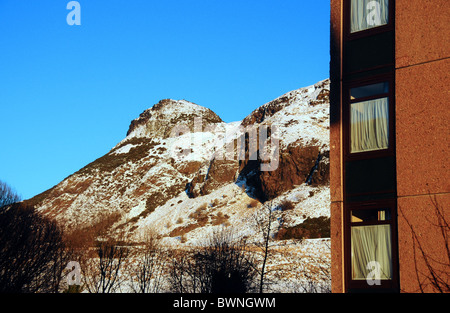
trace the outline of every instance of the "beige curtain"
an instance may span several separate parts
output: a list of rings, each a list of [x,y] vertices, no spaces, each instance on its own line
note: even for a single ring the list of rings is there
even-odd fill
[[[388,148],[389,130],[388,126],[389,110],[388,98],[382,98],[373,100],[355,103],[351,103],[351,153],[382,149]]]
[[[353,226],[351,229],[351,249],[352,279],[357,280],[366,280],[371,270],[366,267],[372,261],[378,262],[379,266],[379,279],[392,279],[392,266],[391,243],[391,234],[390,225],[372,225],[370,226]]]
[[[351,31],[352,33],[383,25],[388,24],[388,0],[351,0]]]

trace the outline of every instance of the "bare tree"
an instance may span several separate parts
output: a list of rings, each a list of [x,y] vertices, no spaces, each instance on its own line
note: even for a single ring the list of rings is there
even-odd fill
[[[206,246],[195,251],[184,251],[173,255],[170,274],[170,283],[174,292],[229,293],[245,293],[253,290],[255,274],[255,266],[252,254],[247,248],[245,240],[233,238],[233,232],[223,229],[213,234],[208,240]]]
[[[201,288],[197,288],[198,282],[196,276],[195,270],[193,264],[193,251],[189,250],[175,249],[169,250],[169,257],[170,263],[168,267],[169,271],[168,279],[171,291],[178,293],[193,293],[200,292]]]
[[[203,267],[210,278],[210,287],[212,293],[232,292],[237,293],[244,293],[252,290],[255,273],[254,268],[254,261],[252,253],[247,248],[247,244],[245,238],[235,238],[235,233],[232,228],[224,228],[219,231],[215,232],[210,239],[209,244],[207,248],[198,252],[196,258],[201,263],[206,262]]]
[[[20,203],[16,203],[0,209],[0,292],[28,293],[43,292],[58,292],[62,273],[67,263],[69,258],[63,238],[63,233],[54,221],[42,216],[31,207],[27,207]]]
[[[302,242],[303,238],[302,236],[298,238],[294,237],[291,242],[281,241],[280,238],[281,231],[286,230],[283,227],[285,216],[283,212],[288,210],[292,210],[294,206],[292,202],[286,200],[275,206],[273,205],[273,201],[268,201],[263,205],[262,209],[254,214],[254,219],[257,231],[256,232],[259,236],[255,242],[255,246],[259,248],[262,260],[257,270],[259,277],[259,292],[264,293],[274,281],[268,278],[268,274],[274,272],[275,277],[283,277],[286,273],[275,273],[281,270],[279,266],[274,269],[267,269],[267,263],[273,255],[274,248]],[[331,275],[329,266],[327,264],[329,262],[317,256],[311,259],[309,263],[314,269],[314,276],[307,272],[303,273],[302,278],[305,283],[297,289],[303,292],[328,292],[330,279]]]
[[[116,240],[108,239],[107,240],[99,241],[95,249],[95,256],[91,258],[89,256],[83,260],[82,268],[84,269],[84,284],[88,292],[95,293],[108,293],[115,292],[120,287],[121,281],[121,270],[128,255],[128,248],[120,246]]]
[[[142,246],[136,249],[132,258],[134,262],[129,266],[128,271],[130,279],[130,286],[135,292],[144,293],[157,293],[160,289],[167,259],[167,250],[161,245],[157,236],[151,229],[150,231],[145,232],[142,238]]]
[[[6,205],[7,205],[21,201],[21,197],[14,191],[12,189],[9,185],[4,182],[0,180],[0,208]]]
[[[273,246],[278,244],[272,242],[273,224],[277,219],[275,212],[275,208],[272,207],[273,203],[272,201],[268,201],[263,205],[263,209],[255,213],[254,217],[255,225],[256,223],[257,232],[261,237],[254,243],[260,250],[262,254],[262,262],[260,268],[256,270],[259,272],[259,292],[263,293],[264,288],[268,283],[266,278],[267,270],[266,268],[267,262],[271,255],[271,251]]]

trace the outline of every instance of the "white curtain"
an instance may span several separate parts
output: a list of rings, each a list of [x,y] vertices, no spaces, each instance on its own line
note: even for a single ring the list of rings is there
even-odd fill
[[[371,271],[370,266],[368,270],[367,265],[371,262],[378,262],[379,266],[379,279],[392,279],[392,265],[391,242],[391,236],[390,225],[372,225],[370,226],[353,226],[351,229],[351,239],[352,279],[357,280],[363,280],[367,279]]]
[[[351,0],[351,31],[352,33],[383,25],[387,24],[389,15],[388,12],[388,6],[389,0]]]
[[[388,97],[378,99],[360,102],[351,104],[351,135],[351,153],[382,149],[388,148],[389,140],[389,125],[388,121],[389,117],[389,110]]]

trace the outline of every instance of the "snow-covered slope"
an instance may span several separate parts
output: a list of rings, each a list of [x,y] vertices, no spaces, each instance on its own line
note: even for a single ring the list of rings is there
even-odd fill
[[[144,112],[136,119],[132,121],[126,137],[108,153],[73,174],[51,189],[27,201],[45,214],[56,219],[68,230],[92,227],[107,220],[109,233],[113,235],[121,234],[133,241],[148,228],[155,229],[166,242],[178,245],[197,245],[212,231],[223,226],[234,227],[240,235],[250,237],[255,235],[254,216],[270,207],[278,217],[273,229],[294,227],[310,217],[329,216],[328,152],[329,148],[329,130],[328,109],[329,80],[324,80],[314,85],[292,91],[258,108],[242,121],[226,124],[213,111],[187,101],[165,99]],[[239,160],[236,150],[222,160],[218,153],[242,136],[245,127],[258,127],[262,125],[278,126],[280,164],[275,171],[265,172],[260,170],[261,161]],[[286,200],[292,202],[293,208],[288,211],[276,210]]]

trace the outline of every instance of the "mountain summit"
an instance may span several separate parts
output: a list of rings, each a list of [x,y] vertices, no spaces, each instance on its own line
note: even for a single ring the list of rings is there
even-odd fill
[[[127,133],[127,137],[154,137],[165,138],[169,137],[171,131],[173,126],[181,122],[188,122],[187,126],[190,127],[195,117],[201,118],[208,123],[218,123],[223,122],[220,117],[215,114],[212,110],[206,108],[185,100],[181,100],[163,99],[156,104],[151,108],[146,110],[136,119],[132,121]]]

